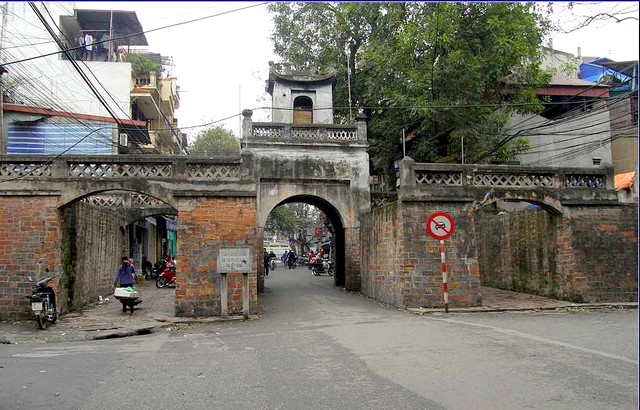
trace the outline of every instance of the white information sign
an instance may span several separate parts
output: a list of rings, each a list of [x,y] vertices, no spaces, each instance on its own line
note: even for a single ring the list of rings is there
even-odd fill
[[[217,268],[218,273],[227,273],[232,272],[249,273],[251,265],[251,248],[223,248],[219,250]]]

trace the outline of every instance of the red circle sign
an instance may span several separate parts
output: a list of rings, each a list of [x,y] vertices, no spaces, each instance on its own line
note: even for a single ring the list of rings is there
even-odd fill
[[[426,228],[427,232],[431,237],[435,239],[440,240],[448,239],[453,233],[455,227],[455,223],[452,217],[448,213],[444,212],[437,212],[430,215],[426,223]]]

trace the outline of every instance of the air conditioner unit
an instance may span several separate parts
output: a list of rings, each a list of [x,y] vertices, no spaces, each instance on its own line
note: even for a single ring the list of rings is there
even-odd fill
[[[124,147],[128,146],[128,135],[125,133],[120,133],[119,138],[119,145]]]

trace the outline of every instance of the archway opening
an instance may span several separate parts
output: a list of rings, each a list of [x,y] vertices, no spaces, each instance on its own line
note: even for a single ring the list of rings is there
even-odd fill
[[[560,218],[557,210],[549,205],[532,200],[520,199],[494,200],[475,210],[474,214],[475,228],[475,243],[473,248],[477,255],[467,255],[477,257],[480,274],[480,282],[481,286],[537,295],[561,300],[564,296],[560,266],[562,255],[560,236]]]
[[[299,96],[294,99],[293,106],[294,111],[293,116],[293,124],[313,124],[313,102],[310,97],[304,96]]]
[[[321,253],[324,260],[331,263],[333,282],[335,286],[341,287],[345,286],[345,232],[342,220],[337,210],[325,200],[314,196],[301,195],[291,197],[279,203],[270,213],[264,228],[264,236],[263,241],[264,247],[277,253],[281,266],[285,266],[281,258],[284,251],[294,251],[297,257],[298,265],[311,276],[310,257]],[[328,276],[328,271],[323,274]]]
[[[155,281],[150,279],[154,264],[166,254],[175,256],[177,241],[177,211],[164,200],[139,191],[115,190],[106,190],[93,192],[70,202],[59,208],[62,235],[61,266],[59,289],[61,295],[59,307],[62,311],[77,310],[109,297],[117,269],[124,257],[131,259],[136,269],[136,286],[155,288]],[[163,307],[156,303],[146,303],[162,309],[162,314],[174,315],[175,293],[174,289],[164,292],[163,303],[168,306]],[[113,307],[120,305],[114,298],[110,297]]]

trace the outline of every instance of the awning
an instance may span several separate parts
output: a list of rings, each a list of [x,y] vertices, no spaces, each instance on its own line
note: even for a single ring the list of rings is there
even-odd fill
[[[633,187],[635,176],[635,172],[630,172],[626,173],[618,174],[614,176],[614,180],[615,190],[619,190],[630,189]]]
[[[138,19],[135,11],[97,10],[75,10],[75,17],[81,31],[107,31],[112,30],[113,38],[127,36],[127,37],[116,41],[121,45],[140,46],[149,46],[142,27]]]

